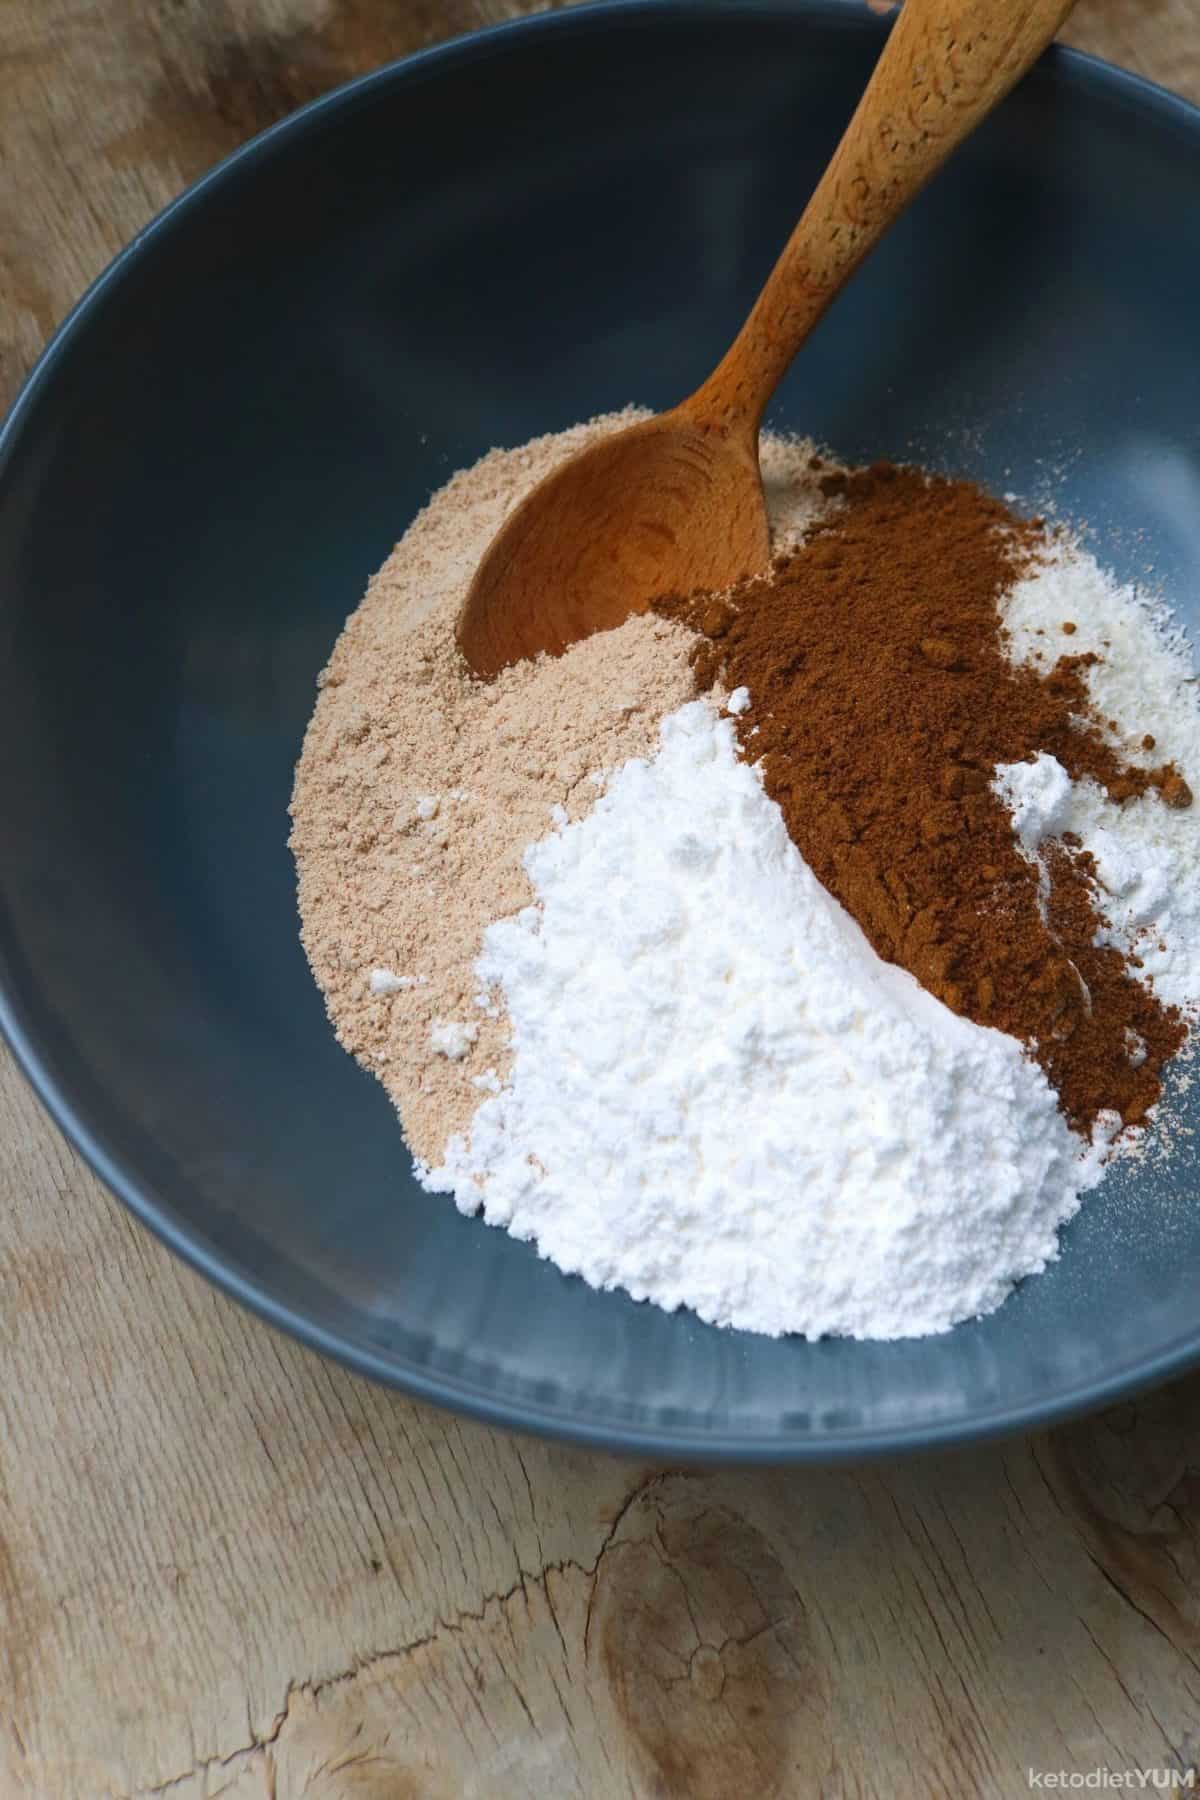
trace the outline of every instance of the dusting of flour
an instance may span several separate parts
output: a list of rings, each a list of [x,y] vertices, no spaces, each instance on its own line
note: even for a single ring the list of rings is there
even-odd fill
[[[930,1333],[999,1305],[1014,1280],[1056,1256],[1056,1229],[1100,1173],[1100,1151],[1083,1154],[1044,1075],[1012,1038],[956,1017],[903,970],[884,963],[799,856],[757,770],[740,761],[732,723],[705,700],[684,705],[663,721],[656,755],[626,762],[588,815],[545,836],[524,857],[537,902],[488,927],[476,975],[511,1017],[513,1060],[506,1084],[480,1104],[468,1135],[454,1137],[440,1166],[420,1170],[424,1182],[537,1246],[563,1269],[671,1308],[688,1303],[706,1320],[763,1332],[898,1337]]]

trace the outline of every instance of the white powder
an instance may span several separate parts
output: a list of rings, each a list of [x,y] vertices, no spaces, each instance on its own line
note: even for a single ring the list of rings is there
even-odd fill
[[[385,995],[407,990],[420,984],[421,977],[399,975],[392,971],[382,968],[371,969],[369,977],[369,991],[374,995]]]
[[[479,1029],[476,1024],[436,1018],[431,1023],[429,1037],[434,1052],[452,1061],[458,1061],[464,1058],[479,1036]]]
[[[1027,857],[1034,858],[1044,840],[1070,828],[1072,784],[1068,773],[1053,755],[1041,752],[1032,762],[997,765],[993,785],[1011,812],[1013,828]]]
[[[685,705],[663,722],[657,756],[624,764],[590,815],[531,846],[524,859],[538,902],[488,928],[476,973],[502,993],[512,1022],[514,1061],[508,1085],[479,1106],[468,1140],[452,1138],[442,1167],[418,1169],[424,1184],[528,1240],[565,1270],[671,1308],[688,1303],[705,1319],[761,1332],[903,1337],[933,1332],[999,1305],[1014,1280],[1056,1256],[1056,1230],[1101,1171],[1099,1151],[1082,1153],[1043,1074],[1012,1039],[954,1016],[904,972],[877,959],[857,926],[805,866],[756,770],[739,761],[732,724],[703,701]]]
[[[1093,780],[1074,783],[1055,757],[1044,752],[1031,762],[997,766],[993,785],[1012,813],[1014,827],[1024,853],[1035,863],[1045,842],[1071,831],[1095,860],[1098,889],[1095,902],[1105,924],[1096,941],[1111,944],[1141,960],[1131,971],[1167,1004],[1191,1009],[1200,999],[1200,842],[1192,809],[1170,809],[1154,792],[1115,806]]]
[[[1184,772],[1200,768],[1200,704],[1196,696],[1194,663],[1186,638],[1164,604],[1135,587],[1119,583],[1079,546],[1064,540],[1053,547],[1043,566],[1014,586],[1002,604],[1002,623],[1011,635],[1010,652],[1014,660],[1048,668],[1063,654],[1095,654],[1102,660],[1085,671],[1089,696],[1100,718],[1119,722],[1113,738],[1126,760],[1149,767],[1173,759]],[[1143,751],[1140,740],[1146,732],[1155,736],[1155,748]],[[1064,622],[1076,626],[1069,638],[1061,632]]]
[[[1192,1010],[1200,1000],[1200,803],[1184,809],[1169,807],[1155,791],[1115,806],[1094,781],[1074,783],[1054,757],[1043,753],[1032,763],[1000,766],[994,785],[1010,807],[1023,850],[1034,860],[1043,840],[1073,831],[1095,858],[1100,888],[1096,901],[1107,925],[1101,939],[1141,958],[1140,975],[1164,1003]],[[1118,722],[1111,736],[1128,762],[1151,766],[1171,759],[1200,792],[1200,711],[1190,650],[1167,610],[1137,589],[1117,583],[1082,549],[1065,542],[1055,547],[1045,566],[1015,587],[1002,608],[1014,659],[1049,667],[1062,653],[1095,653],[1101,660],[1085,671],[1089,696],[1101,718]],[[1068,640],[1061,631],[1064,621],[1076,626]]]

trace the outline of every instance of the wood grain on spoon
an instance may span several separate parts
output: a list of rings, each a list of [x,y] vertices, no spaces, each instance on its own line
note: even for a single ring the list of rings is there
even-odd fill
[[[769,534],[758,463],[758,432],[767,402],[802,343],[864,257],[937,169],[1033,64],[1070,11],[1074,0],[905,0],[867,88],[828,168],[738,336],[708,380],[678,407],[600,441],[539,484],[499,530],[476,574],[458,622],[458,641],[472,673],[488,679],[513,662],[543,652],[558,654],[583,636],[618,625],[662,593],[725,588],[769,562]]]

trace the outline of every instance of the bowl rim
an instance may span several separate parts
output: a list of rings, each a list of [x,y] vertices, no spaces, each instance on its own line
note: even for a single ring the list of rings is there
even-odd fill
[[[265,1322],[357,1374],[414,1398],[499,1427],[597,1450],[698,1464],[828,1464],[984,1442],[1016,1432],[1038,1430],[1142,1391],[1200,1364],[1200,1328],[1146,1358],[1123,1362],[1102,1377],[1076,1383],[1040,1401],[994,1408],[940,1423],[815,1432],[792,1438],[777,1432],[722,1433],[588,1421],[567,1407],[491,1394],[475,1382],[388,1357],[349,1340],[276,1298],[265,1284],[227,1267],[220,1256],[169,1213],[155,1191],[106,1147],[103,1129],[90,1123],[52,1069],[36,1019],[25,1017],[0,973],[0,1033],[53,1123],[113,1195],[175,1255]],[[882,41],[890,24],[853,0],[589,0],[584,4],[504,21],[423,48],[324,93],[257,134],[195,179],[144,225],[83,292],[44,347],[0,426],[0,477],[16,452],[25,425],[62,358],[109,287],[189,210],[270,148],[353,105],[376,87],[404,84],[430,71],[481,60],[519,38],[607,29],[610,25],[720,15],[752,30],[756,23],[780,20],[821,22]],[[1057,44],[1046,55],[1076,86],[1184,127],[1200,145],[1200,107],[1140,75],[1073,48]]]

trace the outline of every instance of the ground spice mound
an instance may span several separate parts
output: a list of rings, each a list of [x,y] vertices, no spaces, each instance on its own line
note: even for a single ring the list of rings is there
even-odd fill
[[[1119,949],[1094,944],[1100,924],[1090,861],[1067,841],[1053,846],[1040,872],[1020,851],[1006,807],[990,786],[997,765],[1053,753],[1075,780],[1091,777],[1118,803],[1156,787],[1162,804],[1190,805],[1191,791],[1173,764],[1149,770],[1124,764],[1089,705],[1085,673],[1096,655],[1062,656],[1048,671],[1015,664],[1007,657],[999,603],[1007,588],[1034,567],[1048,540],[1039,521],[1022,521],[970,483],[885,465],[823,477],[824,490],[843,505],[765,576],[721,597],[698,595],[662,600],[657,610],[703,634],[692,655],[699,686],[747,687],[752,705],[737,721],[743,749],[758,762],[802,857],[858,922],[881,957],[903,966],[953,1010],[1023,1040],[1046,1072],[1072,1125],[1086,1131],[1109,1108],[1134,1124],[1158,1098],[1162,1065],[1184,1042],[1184,1022],[1135,979]]]

